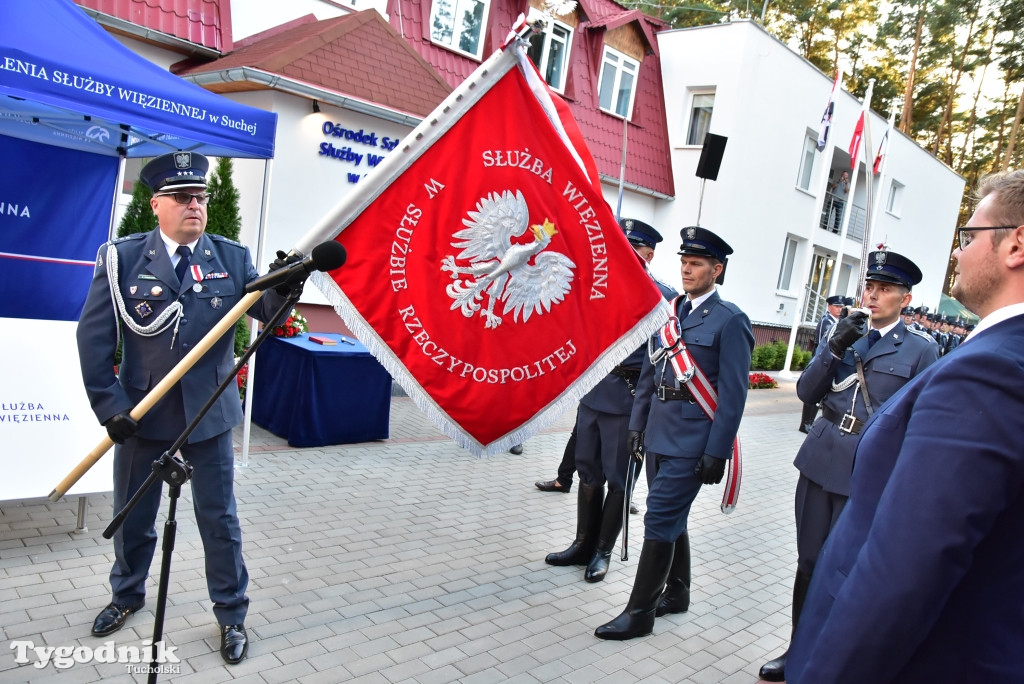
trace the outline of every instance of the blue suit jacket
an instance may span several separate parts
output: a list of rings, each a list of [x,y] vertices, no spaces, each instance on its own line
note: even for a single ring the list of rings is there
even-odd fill
[[[1024,681],[1024,450],[1021,443],[1024,417],[1024,316],[1016,316],[979,333],[914,379],[870,420],[859,443],[849,502],[830,535],[817,566],[786,663],[787,681],[793,684],[984,682],[990,684]]]
[[[630,420],[630,430],[645,431],[644,443],[648,450],[660,454],[699,457],[704,453],[723,459],[731,459],[733,442],[738,431],[748,389],[750,364],[753,346],[753,334],[748,317],[733,304],[722,300],[716,291],[682,322],[682,336],[692,357],[716,389],[719,403],[714,421],[710,420],[698,404],[682,401],[663,401],[654,395],[656,384],[677,386],[671,366],[664,360],[655,367],[646,354]],[[677,303],[677,316],[684,300],[680,298]]]
[[[94,275],[77,330],[77,337],[84,383],[92,408],[101,423],[121,412],[129,411],[165,376],[242,297],[245,284],[258,276],[246,247],[222,237],[203,234],[196,246],[190,263],[200,267],[204,276],[201,293],[193,290],[195,282],[190,271],[180,285],[157,229],[148,233],[136,234],[115,241],[118,254],[118,288],[128,313],[140,326],[149,324],[176,299],[182,299],[183,311],[173,347],[174,325],[153,337],[140,336],[122,324],[122,359],[117,377],[113,371],[119,320],[108,282],[107,243],[100,248]],[[137,437],[154,440],[175,440],[223,380],[233,373],[233,334],[225,333],[184,376],[140,421]],[[189,438],[189,442],[201,441],[220,434],[242,421],[242,412],[238,394],[229,386]],[[265,322],[285,300],[270,290],[250,310],[249,314]]]
[[[938,359],[938,348],[932,339],[922,333],[908,332],[901,320],[888,334],[869,349],[866,337],[857,340],[840,360],[829,351],[827,343],[821,344],[815,356],[797,381],[797,394],[804,403],[821,403],[840,415],[852,412],[857,419],[865,421],[869,418],[861,389],[853,385],[842,391],[832,391],[832,385],[856,374],[854,351],[862,358],[864,374],[873,409],[877,409],[912,378]],[[829,492],[848,496],[858,435],[843,432],[833,423],[820,416],[811,428],[793,463],[803,475]]]
[[[613,415],[629,416],[631,411],[635,395],[624,378],[613,374],[608,374],[603,378],[580,400],[581,404],[594,410]],[[642,368],[643,359],[647,352],[647,346],[645,344],[632,352],[619,365],[629,367]],[[666,300],[670,301],[677,296],[677,292],[669,286],[652,277],[652,280]]]

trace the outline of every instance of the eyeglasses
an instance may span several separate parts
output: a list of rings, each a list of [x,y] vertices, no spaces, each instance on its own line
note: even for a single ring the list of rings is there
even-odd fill
[[[186,192],[167,192],[165,193],[158,193],[153,196],[158,197],[172,197],[176,203],[183,205],[189,205],[193,199],[201,206],[207,205],[211,195],[204,193],[198,194],[194,194]]]
[[[973,233],[979,231],[1011,229],[1015,229],[1019,226],[1013,225],[1008,225],[1004,226],[989,226],[985,227],[971,226],[957,227],[957,239],[961,250],[964,249],[973,241],[974,237]]]

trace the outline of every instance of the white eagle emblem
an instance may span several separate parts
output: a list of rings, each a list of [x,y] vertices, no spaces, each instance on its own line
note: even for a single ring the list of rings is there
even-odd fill
[[[479,311],[488,329],[496,328],[503,320],[494,311],[497,301],[504,301],[502,315],[512,312],[513,320],[526,322],[533,313],[542,314],[564,299],[570,290],[575,264],[563,254],[553,251],[545,251],[556,231],[553,223],[546,219],[543,225],[529,225],[529,210],[521,191],[492,193],[480,201],[462,222],[466,227],[453,233],[452,247],[463,250],[456,256],[446,256],[442,261],[441,270],[450,272],[453,282],[446,287],[447,294],[453,299],[452,310],[459,308],[467,318],[471,318]],[[528,229],[534,238],[524,243],[512,243],[513,239],[524,235]],[[469,262],[468,266],[458,266],[456,260]],[[485,308],[482,301],[486,295],[487,300]]]

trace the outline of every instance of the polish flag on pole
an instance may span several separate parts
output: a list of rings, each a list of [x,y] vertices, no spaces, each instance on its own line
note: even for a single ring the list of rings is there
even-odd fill
[[[894,128],[895,111],[890,113],[887,127],[880,142],[874,161],[873,170],[876,175],[881,172],[883,161],[888,154],[888,150],[890,137]]]
[[[865,111],[862,109],[858,119],[848,151],[851,159],[850,164],[851,170],[855,169],[857,165],[859,154],[864,133],[865,117]]]
[[[548,88],[526,55],[528,29],[522,17],[504,47],[489,58],[303,238],[297,248],[304,252],[325,239],[341,241],[350,256],[344,268],[311,276],[351,329],[439,428],[474,454],[496,453],[523,442],[576,404],[583,395],[668,319],[667,305],[631,248],[602,194],[594,162],[567,107]]]
[[[825,149],[829,135],[833,117],[835,105],[835,99],[842,73],[842,70],[837,69],[836,75],[829,99],[823,115],[821,121],[817,143],[817,150],[821,151]]]

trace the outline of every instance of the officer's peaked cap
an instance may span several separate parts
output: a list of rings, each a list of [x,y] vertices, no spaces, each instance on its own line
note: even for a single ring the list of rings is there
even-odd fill
[[[663,239],[660,233],[652,226],[638,219],[626,218],[620,220],[620,226],[624,232],[629,242],[633,244],[655,248]]]
[[[206,175],[209,168],[209,161],[206,156],[195,152],[178,151],[157,157],[145,165],[140,174],[140,180],[155,192],[165,191],[170,192],[180,189],[205,189],[207,185]]]
[[[682,243],[678,252],[679,255],[696,255],[714,258],[721,262],[725,262],[727,256],[733,253],[733,249],[720,237],[708,229],[696,226],[684,227],[680,232]]]
[[[922,280],[922,274],[919,268],[908,258],[892,251],[881,250],[869,253],[867,272],[865,279],[869,282],[873,280],[898,284],[910,289]]]

